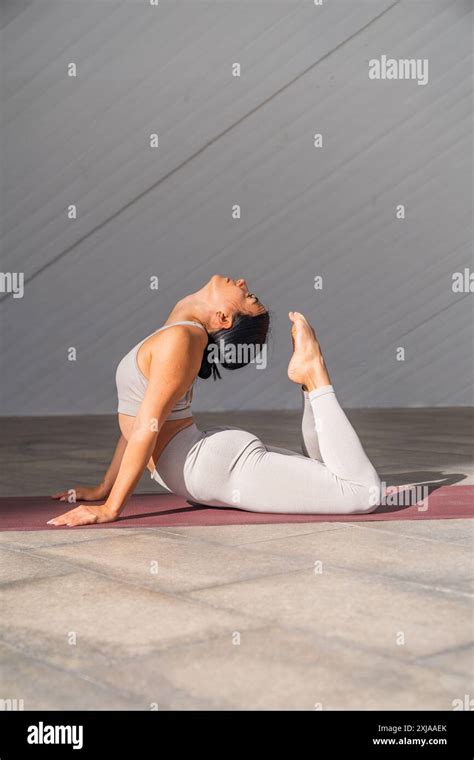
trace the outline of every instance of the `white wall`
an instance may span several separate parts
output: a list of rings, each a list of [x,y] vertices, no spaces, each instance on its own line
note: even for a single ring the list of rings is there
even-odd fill
[[[0,293],[3,386],[0,413],[14,415],[113,412],[115,364],[134,343],[161,325],[177,298],[200,287],[213,272],[244,277],[275,315],[267,370],[248,369],[225,374],[222,382],[200,381],[195,397],[196,409],[291,408],[299,405],[299,394],[285,376],[290,350],[287,310],[300,309],[314,321],[338,395],[346,406],[472,405],[472,294],[452,292],[452,274],[472,264],[472,119],[471,62],[472,4],[467,0],[324,2],[322,8],[300,0],[250,2],[161,0],[156,9],[139,0],[69,0],[3,4],[1,70],[2,84],[0,136],[2,149],[1,246],[2,272],[25,272],[24,298]],[[429,59],[429,82],[368,80],[368,60],[381,56]],[[394,218],[397,203],[407,207],[404,221]],[[67,205],[77,204],[78,219],[67,219]],[[149,148],[149,134],[159,133],[159,149]],[[242,219],[231,219],[232,204],[241,204]],[[159,292],[149,290],[149,277],[160,277]],[[323,133],[323,148],[312,147],[314,133]],[[77,78],[65,75],[69,62],[77,63]],[[241,63],[241,78],[231,77],[231,64]],[[323,275],[323,291],[314,291],[314,276]],[[69,346],[77,349],[76,362],[66,360]],[[405,362],[396,361],[397,347],[405,348]]]

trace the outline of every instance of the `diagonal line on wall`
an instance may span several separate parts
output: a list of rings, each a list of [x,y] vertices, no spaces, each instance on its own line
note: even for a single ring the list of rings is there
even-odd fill
[[[401,2],[401,0],[395,0],[390,5],[316,61],[279,88],[256,106],[207,142],[201,147],[158,180],[140,193],[86,233],[51,260],[42,266],[27,279],[25,279],[25,284],[32,281],[50,267],[54,265],[83,242],[107,225],[125,211],[162,184],[171,176],[178,172],[220,139],[286,90],[334,53],[349,42]],[[0,298],[0,304],[13,295],[12,293],[5,293]]]
[[[414,331],[425,325],[430,321],[438,316],[442,313],[456,305],[467,297],[472,297],[472,292],[468,292],[461,296],[460,296],[454,301],[443,307],[436,312],[427,317],[423,322],[417,323],[414,327],[397,337],[402,339]]]
[[[0,28],[2,30],[20,14],[28,8],[33,2],[33,0],[0,0]]]

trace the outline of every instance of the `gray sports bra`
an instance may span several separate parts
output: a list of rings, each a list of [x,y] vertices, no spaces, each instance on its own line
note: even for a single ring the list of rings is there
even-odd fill
[[[142,340],[125,355],[117,366],[116,375],[116,381],[118,400],[118,412],[132,416],[136,416],[146,391],[148,381],[138,367],[137,356],[140,346],[151,336],[163,330],[176,325],[192,325],[199,326],[205,331],[204,325],[193,321],[181,321],[165,325],[152,333]],[[191,404],[194,382],[184,396],[177,401],[167,419],[180,419],[191,417]]]

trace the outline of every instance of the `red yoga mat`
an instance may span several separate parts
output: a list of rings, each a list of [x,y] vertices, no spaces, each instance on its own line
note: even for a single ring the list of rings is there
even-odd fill
[[[194,505],[172,494],[142,495],[133,496],[127,504],[124,511],[116,521],[97,525],[79,526],[73,529],[90,529],[114,527],[139,527],[206,526],[278,523],[339,522],[469,518],[474,516],[474,486],[451,485],[437,488],[430,493],[427,499],[417,499],[418,494],[413,487],[409,495],[406,488],[390,489],[385,502],[374,513],[347,515],[325,514],[287,514],[257,513],[231,508],[213,508],[202,505]],[[61,502],[55,501],[48,497],[0,497],[0,530],[60,530],[64,528],[47,525],[47,521],[74,507]]]

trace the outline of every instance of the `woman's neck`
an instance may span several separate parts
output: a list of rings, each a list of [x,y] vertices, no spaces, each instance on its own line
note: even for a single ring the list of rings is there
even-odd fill
[[[185,297],[176,303],[169,315],[167,321],[179,321],[186,320],[200,322],[208,331],[210,316],[209,311],[209,306],[199,291]]]

